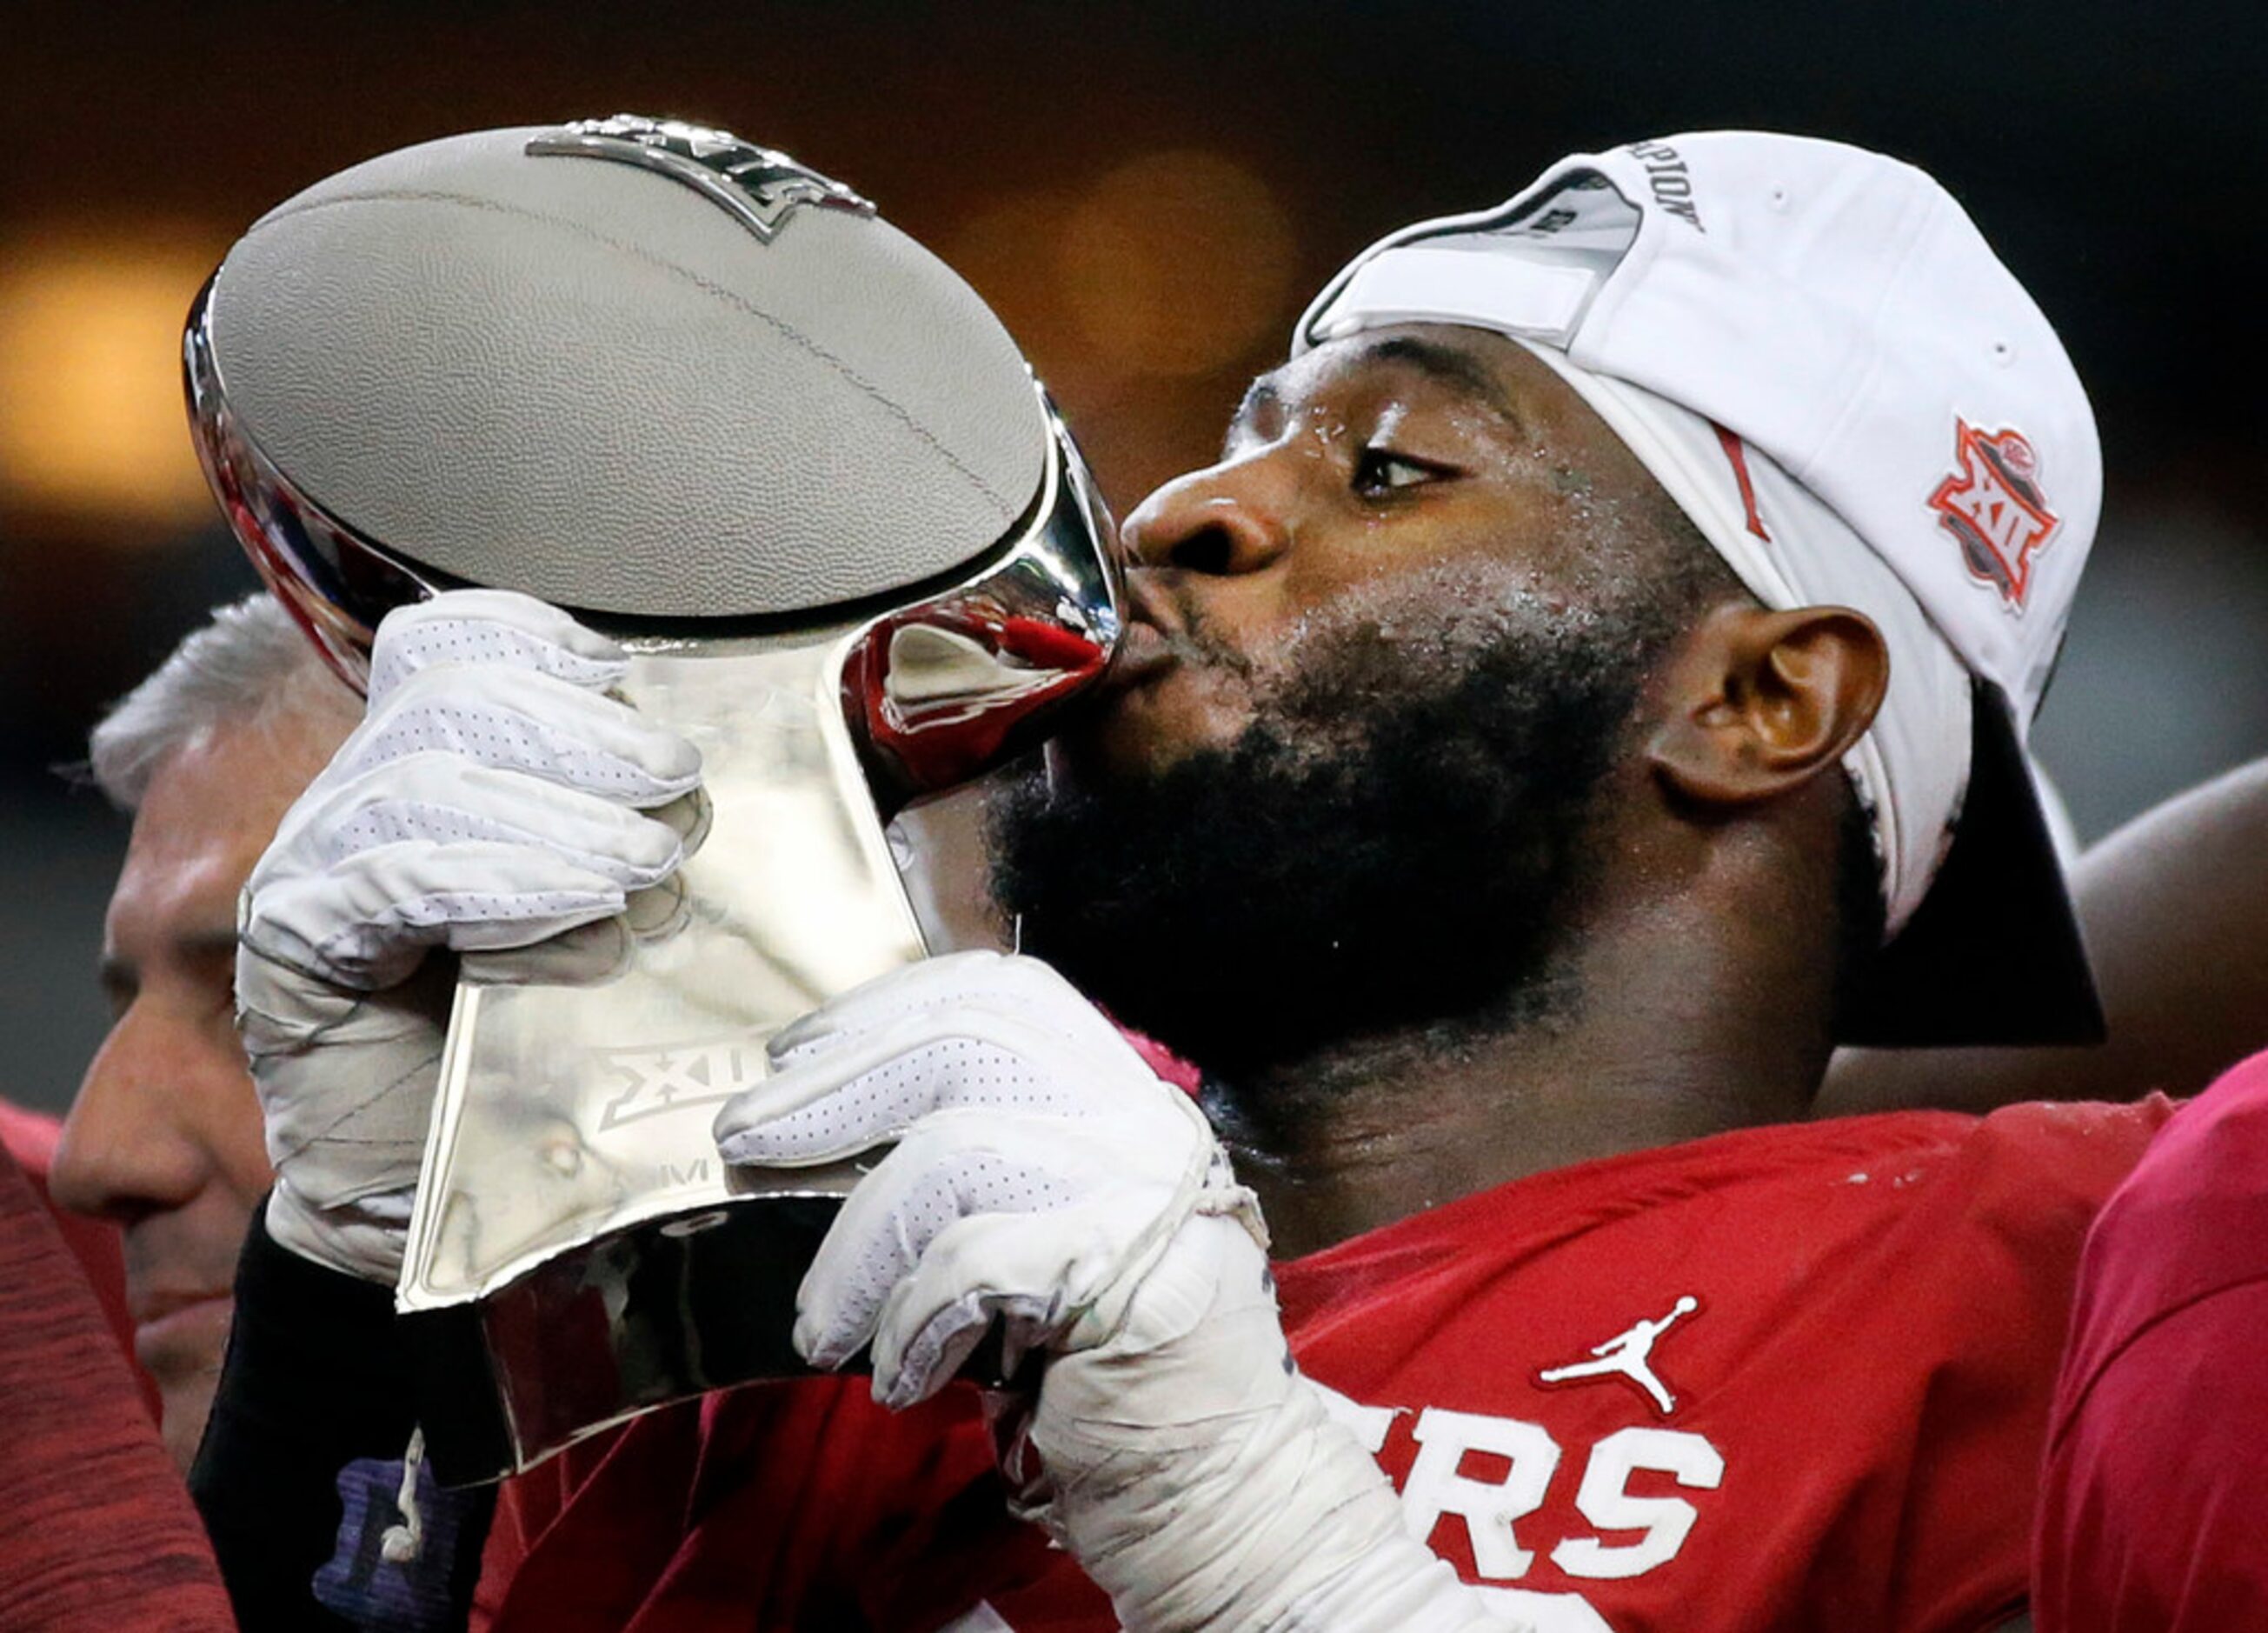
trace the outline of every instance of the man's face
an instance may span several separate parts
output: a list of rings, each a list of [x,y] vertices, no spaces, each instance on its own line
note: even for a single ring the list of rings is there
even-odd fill
[[[1354,1030],[1390,1030],[1506,996],[1550,1003],[1550,953],[1578,908],[1593,801],[1616,760],[1651,665],[1697,611],[1706,582],[1682,577],[1665,527],[1669,503],[1636,461],[1561,381],[1509,340],[1453,326],[1403,326],[1323,347],[1257,382],[1231,427],[1221,462],[1161,489],[1126,522],[1133,620],[1113,700],[1092,723],[1053,745],[1048,784],[1008,802],[997,831],[996,892],[1039,951],[1122,1015],[1219,1069],[1280,1063]]]
[[[1667,499],[1634,457],[1561,381],[1509,339],[1457,325],[1411,325],[1374,331],[1325,346],[1256,381],[1230,425],[1220,462],[1166,485],[1129,516],[1123,536],[1133,565],[1134,617],[1121,670],[1126,686],[1100,728],[1067,750],[1073,767],[1107,773],[1162,768],[1196,749],[1226,746],[1319,660],[1377,663],[1381,687],[1420,670],[1442,677],[1523,620],[1538,626],[1576,623],[1631,600],[1631,575],[1651,570]]]
[[[129,1305],[136,1325],[136,1356],[160,1387],[164,1437],[177,1463],[187,1467],[203,1430],[228,1331],[234,1266],[254,1205],[272,1178],[263,1147],[261,1119],[233,1021],[234,920],[238,893],[285,809],[335,748],[340,730],[291,716],[266,725],[232,724],[193,739],[161,763],[139,810],[106,920],[102,978],[116,1017],[72,1105],[50,1180],[56,1199],[76,1211],[114,1219],[122,1227]]]

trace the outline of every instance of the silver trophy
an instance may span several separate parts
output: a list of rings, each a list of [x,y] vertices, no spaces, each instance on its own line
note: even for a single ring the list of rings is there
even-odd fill
[[[232,250],[191,311],[184,358],[195,437],[219,503],[268,582],[350,681],[363,676],[371,630],[389,607],[456,585],[515,587],[568,607],[633,650],[626,697],[689,734],[704,755],[706,840],[670,890],[633,899],[631,967],[600,986],[459,986],[397,1304],[419,1343],[421,1415],[436,1473],[452,1484],[508,1474],[637,1411],[720,1386],[801,1371],[787,1342],[795,1288],[858,1164],[822,1171],[727,1171],[709,1135],[718,1105],[762,1076],[768,1035],[830,996],[926,953],[893,818],[1035,745],[1105,670],[1121,628],[1109,525],[1074,445],[999,323],[964,283],[842,185],[722,131],[626,115],[551,129],[483,132],[390,154],[327,181],[269,212]]]

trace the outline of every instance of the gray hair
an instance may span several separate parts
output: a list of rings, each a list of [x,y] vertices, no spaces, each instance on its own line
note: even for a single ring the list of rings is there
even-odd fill
[[[196,737],[223,724],[270,720],[290,715],[335,716],[347,728],[359,717],[360,701],[331,671],[280,603],[263,591],[215,610],[209,623],[186,637],[160,666],[112,707],[90,735],[92,777],[115,805],[129,812],[137,809],[162,762]]]

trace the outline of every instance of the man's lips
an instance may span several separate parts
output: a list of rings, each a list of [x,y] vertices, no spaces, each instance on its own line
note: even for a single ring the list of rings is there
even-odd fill
[[[135,1320],[134,1348],[136,1359],[145,1370],[158,1377],[217,1365],[219,1347],[225,1343],[233,1309],[232,1297],[226,1289],[156,1293],[130,1299],[129,1312]]]
[[[1133,690],[1180,660],[1175,642],[1152,624],[1138,620],[1130,620],[1124,627],[1119,648],[1109,672],[1108,689],[1114,694]]]
[[[137,1326],[158,1323],[184,1310],[217,1302],[227,1303],[232,1297],[232,1289],[225,1286],[188,1289],[161,1289],[130,1291],[127,1301],[129,1312]]]
[[[1157,593],[1153,585],[1138,578],[1130,579],[1127,588],[1128,617],[1109,676],[1109,690],[1115,693],[1132,690],[1189,654],[1190,642],[1175,611]]]

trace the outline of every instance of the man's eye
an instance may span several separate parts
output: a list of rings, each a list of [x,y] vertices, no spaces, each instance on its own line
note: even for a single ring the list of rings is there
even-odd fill
[[[1358,459],[1353,479],[1354,491],[1367,497],[1405,489],[1439,479],[1446,473],[1441,467],[1375,447],[1366,447]]]

